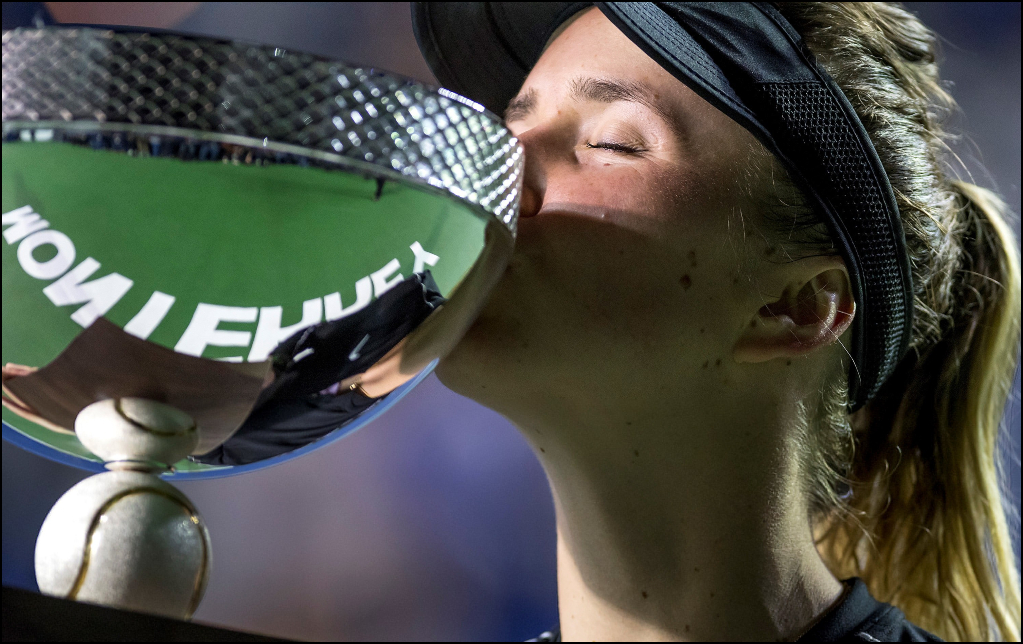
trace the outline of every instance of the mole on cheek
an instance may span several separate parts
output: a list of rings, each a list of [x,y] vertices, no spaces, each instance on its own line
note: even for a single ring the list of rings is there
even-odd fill
[[[684,290],[688,290],[692,284],[692,280],[688,274],[684,274],[680,279],[680,284]]]

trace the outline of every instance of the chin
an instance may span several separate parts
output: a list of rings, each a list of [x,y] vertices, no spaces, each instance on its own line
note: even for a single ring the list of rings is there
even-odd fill
[[[441,359],[433,371],[438,379],[445,387],[458,394],[474,400],[478,400],[478,392],[468,390],[473,379],[466,369],[466,365],[460,360],[456,348],[452,353]]]
[[[486,393],[500,388],[502,366],[510,357],[502,354],[502,344],[509,341],[508,335],[497,331],[494,319],[486,315],[485,310],[449,354],[442,358],[434,370],[441,383],[456,393],[485,404]]]
[[[529,323],[533,318],[527,310],[509,308],[512,299],[494,298],[489,302],[457,345],[437,365],[435,372],[443,385],[455,392],[503,414],[535,401],[538,387],[551,376],[549,355],[538,348],[545,343],[539,334],[550,329],[541,324],[539,328]]]
[[[540,283],[525,278],[530,273],[521,269],[522,258],[514,255],[511,263],[472,325],[454,348],[440,360],[435,371],[440,382],[453,391],[498,411],[533,391],[550,373],[550,352],[541,348],[550,344],[556,331],[550,320],[550,310],[544,312],[540,301],[550,302]]]

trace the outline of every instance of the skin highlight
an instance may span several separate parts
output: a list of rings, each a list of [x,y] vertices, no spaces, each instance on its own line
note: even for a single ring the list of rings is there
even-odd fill
[[[534,449],[550,481],[557,518],[559,607],[564,640],[779,640],[796,638],[841,597],[842,585],[827,569],[814,547],[802,466],[801,406],[842,358],[854,310],[846,268],[838,257],[814,257],[788,262],[774,261],[763,239],[736,239],[736,228],[754,216],[742,195],[743,166],[756,143],[752,136],[659,67],[594,8],[583,13],[551,42],[508,110],[508,125],[526,148],[527,164],[518,240],[508,268],[474,326],[436,371],[444,385],[509,417]],[[748,257],[759,257],[752,272],[744,269]]]

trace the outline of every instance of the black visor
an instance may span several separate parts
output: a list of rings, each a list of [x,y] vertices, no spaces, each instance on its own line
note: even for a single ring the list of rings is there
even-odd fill
[[[628,37],[667,71],[753,134],[780,159],[827,225],[848,269],[857,309],[852,329],[849,405],[853,411],[869,401],[893,371],[909,344],[913,310],[912,280],[904,235],[894,194],[879,158],[863,126],[845,95],[809,52],[796,31],[776,9],[767,3],[734,3],[616,2],[595,4]],[[557,26],[591,3],[413,2],[412,9],[416,37],[428,63],[442,84],[500,113],[517,92]]]

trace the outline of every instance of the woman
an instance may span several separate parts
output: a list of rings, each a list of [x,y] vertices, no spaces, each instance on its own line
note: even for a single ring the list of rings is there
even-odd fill
[[[790,3],[779,5],[620,4],[468,7],[469,3],[416,3],[413,12],[421,47],[441,82],[493,108],[508,98],[507,123],[526,148],[527,164],[516,254],[479,320],[436,371],[444,385],[509,417],[533,447],[550,480],[557,517],[560,636],[567,640],[711,639],[718,640],[840,640],[1019,639],[1020,589],[995,466],[996,438],[1019,347],[1020,292],[1019,257],[1003,204],[988,191],[954,179],[946,168],[940,115],[952,102],[938,81],[934,35],[911,14],[894,4]],[[771,85],[759,98],[751,89],[779,70],[802,80]],[[895,218],[861,225],[854,217],[870,207]],[[833,165],[831,154],[850,154],[862,164]],[[842,184],[862,167],[868,186]]]

